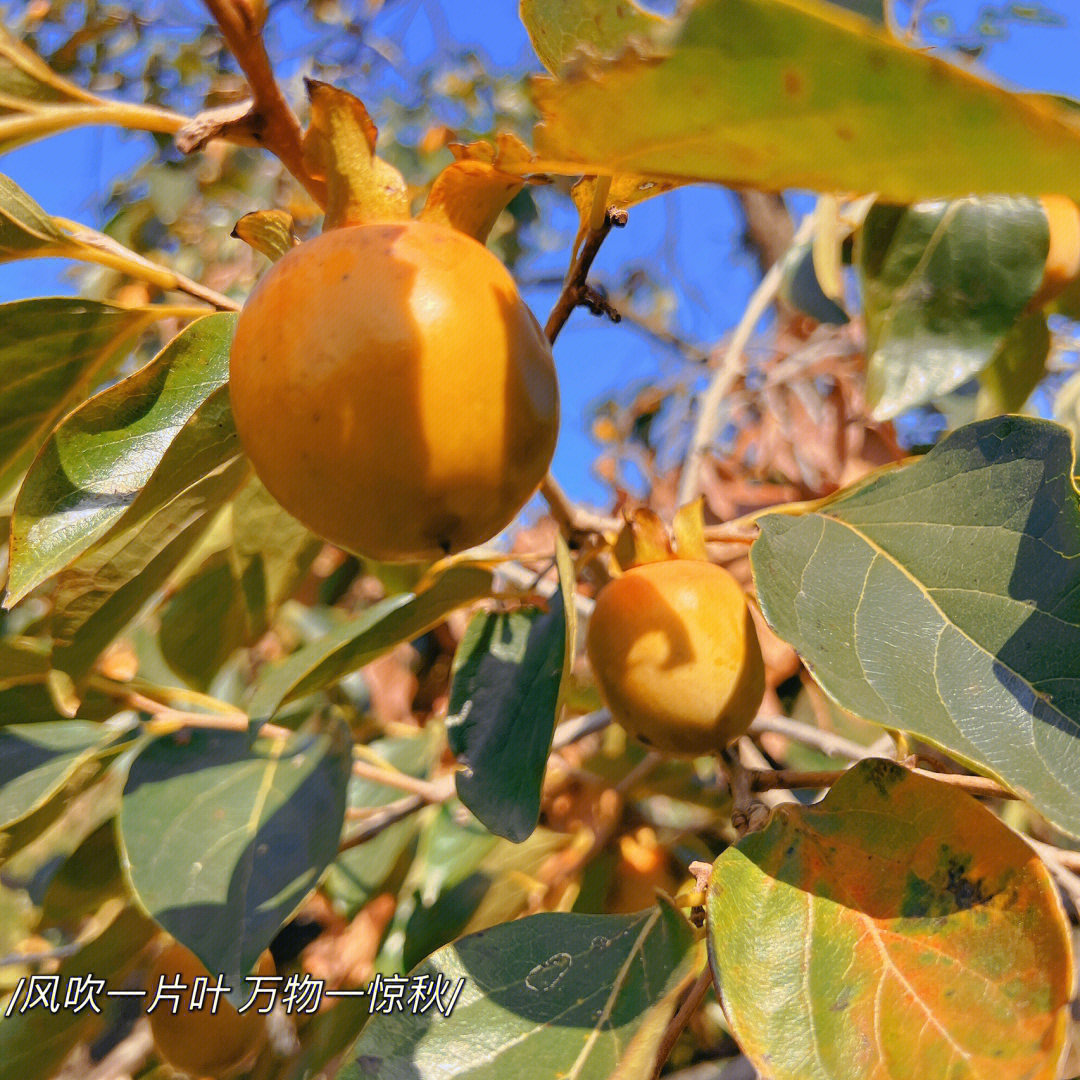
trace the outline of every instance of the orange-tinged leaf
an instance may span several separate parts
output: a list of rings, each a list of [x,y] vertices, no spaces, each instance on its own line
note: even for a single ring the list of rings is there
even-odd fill
[[[326,228],[409,218],[409,205],[405,181],[397,170],[375,155],[377,128],[362,102],[352,94],[323,82],[308,79],[306,83],[311,104],[311,121],[304,138],[304,160],[314,177],[325,179],[327,186]]]
[[[876,192],[887,201],[905,204],[921,199],[997,192],[1080,195],[1080,127],[1075,112],[1047,98],[1013,93],[933,54],[909,48],[866,19],[819,0],[702,0],[692,7],[665,58],[629,48],[612,61],[585,59],[568,66],[560,79],[537,78],[532,93],[544,119],[534,134],[539,166],[552,173],[633,174],[675,180],[742,184],[766,189],[807,188],[821,191]]]
[[[231,235],[243,241],[272,261],[276,261],[298,244],[298,240],[294,232],[294,220],[291,214],[283,210],[270,210],[266,211],[256,211],[243,215],[237,222]]]
[[[744,1053],[773,1080],[909,1080],[919,1077],[959,1080],[1054,1080],[1063,1049],[1073,973],[1068,927],[1048,872],[1029,846],[970,795],[879,758],[854,765],[819,805],[778,807],[764,830],[746,837],[716,860],[709,885],[707,907],[710,959],[725,1013]]]
[[[494,165],[482,160],[458,160],[448,166],[436,177],[425,204],[419,215],[421,219],[446,224],[484,242],[502,211],[525,184],[521,177],[502,172]]]

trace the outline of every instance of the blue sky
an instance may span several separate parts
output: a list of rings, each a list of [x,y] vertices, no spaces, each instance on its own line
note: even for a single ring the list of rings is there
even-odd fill
[[[704,344],[719,339],[737,320],[755,282],[754,264],[738,245],[739,227],[731,194],[716,188],[689,187],[633,209],[629,227],[611,234],[596,264],[594,278],[601,281],[626,263],[646,264],[658,278],[672,281],[681,298],[677,325],[686,336]],[[590,406],[621,388],[679,369],[671,352],[651,345],[629,326],[612,326],[580,311],[574,315],[555,348],[563,395],[563,424],[553,472],[576,498],[606,502],[607,492],[591,474],[590,466],[598,450],[586,432]],[[51,212],[101,226],[101,201],[112,177],[135,164],[153,148],[149,137],[85,128],[9,153],[0,167]],[[383,28],[412,64],[422,62],[453,41],[473,47],[494,68],[539,69],[517,15],[517,0],[444,0],[430,19],[421,0],[403,0],[388,6]],[[1005,38],[994,41],[984,60],[988,69],[1017,86],[1080,97],[1080,25],[1072,0],[1056,0],[1047,7],[1070,18],[1064,27],[1008,23]],[[66,265],[52,259],[0,265],[0,301],[74,291],[62,275]],[[1006,10],[1010,5],[948,0],[927,5],[927,12],[948,18],[958,33],[973,28],[986,9]],[[568,252],[550,251],[525,271],[530,276],[562,272]],[[574,219],[568,205],[547,200],[551,222],[571,237]],[[551,289],[530,288],[524,292],[542,323],[555,295]],[[275,8],[276,32],[290,36],[296,24],[288,2]],[[199,5],[183,0],[189,17],[198,17]],[[801,211],[811,201],[803,195],[792,202]],[[394,92],[392,75],[380,92]],[[289,52],[302,58],[302,47]],[[899,4],[901,17],[910,5]]]

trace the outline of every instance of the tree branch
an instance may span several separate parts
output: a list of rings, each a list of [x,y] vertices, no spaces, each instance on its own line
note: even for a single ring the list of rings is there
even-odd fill
[[[612,227],[624,227],[629,217],[625,210],[609,207],[605,213],[602,224],[597,228],[589,230],[578,254],[568,271],[561,293],[548,318],[544,331],[550,343],[554,343],[575,307],[588,302],[592,294],[588,292],[586,282],[587,276],[603,242]]]
[[[299,121],[278,85],[262,38],[261,23],[255,14],[253,6],[243,0],[205,0],[206,5],[220,28],[228,46],[245,76],[252,91],[253,103],[249,121],[246,125],[255,141],[274,153],[321,207],[326,205],[326,184],[312,176],[305,165],[303,153],[303,132]]]

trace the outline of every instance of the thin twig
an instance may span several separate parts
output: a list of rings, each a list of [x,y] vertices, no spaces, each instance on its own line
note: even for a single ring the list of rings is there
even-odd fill
[[[152,722],[144,726],[149,730],[156,730],[163,733],[186,728],[245,732],[251,730],[251,722],[248,715],[238,710],[230,713],[205,713],[176,709],[131,690],[124,698],[126,704],[137,711],[149,713],[153,718]],[[286,738],[293,734],[289,729],[271,724],[261,724],[257,734],[273,738]]]
[[[778,734],[790,740],[819,751],[831,757],[842,757],[854,761],[876,755],[868,748],[838,735],[783,716],[759,717],[753,721],[749,730],[751,735],[766,733]]]
[[[773,301],[782,282],[783,259],[774,263],[753,294],[730,340],[721,362],[700,401],[697,419],[678,488],[677,505],[682,506],[692,501],[699,491],[701,467],[715,433],[720,406],[740,373],[743,353],[759,321]],[[792,246],[803,243],[813,235],[814,215],[808,214],[800,225],[792,242]]]
[[[569,268],[560,294],[548,318],[544,331],[549,342],[553,345],[575,307],[587,302],[587,276],[604,240],[612,228],[625,226],[627,219],[626,211],[611,207],[607,209],[599,227],[589,230],[576,257]],[[549,471],[541,484],[540,491],[562,533],[570,540],[577,534],[603,531],[603,520],[575,506]]]
[[[252,133],[258,142],[276,155],[319,205],[324,206],[326,202],[326,184],[312,176],[305,165],[303,151],[303,132],[299,121],[278,85],[263,41],[260,23],[254,15],[255,6],[236,0],[205,0],[206,6],[218,24],[231,51],[247,80],[253,95]]]
[[[751,790],[757,792],[778,789],[816,789],[832,787],[848,770],[835,770],[808,771],[786,770],[753,770],[749,772]],[[1014,800],[1019,796],[986,777],[962,774],[940,773],[923,769],[909,769],[912,773],[929,778],[978,796]]]
[[[692,985],[666,1029],[657,1050],[655,1077],[659,1077],[663,1066],[670,1056],[679,1037],[703,1001],[712,983],[711,969],[707,964]]]
[[[377,835],[390,826],[404,819],[426,806],[440,804],[450,799],[456,791],[456,773],[450,772],[433,781],[428,782],[429,790],[425,793],[415,793],[379,808],[364,818],[363,824],[349,835],[339,846],[339,852],[356,847]],[[611,717],[607,710],[599,710],[565,722],[558,726],[553,739],[552,750],[557,751],[606,728],[611,722]],[[379,783],[388,783],[385,773],[377,777]]]
[[[606,211],[601,225],[587,233],[577,257],[570,266],[561,293],[548,318],[544,331],[550,343],[553,344],[575,308],[584,302],[587,276],[603,242],[612,228],[625,226],[627,219],[626,211],[611,207]]]
[[[417,795],[429,802],[437,801],[441,797],[442,791],[436,784],[384,766],[380,766],[367,761],[355,760],[352,766],[352,773],[356,777]]]

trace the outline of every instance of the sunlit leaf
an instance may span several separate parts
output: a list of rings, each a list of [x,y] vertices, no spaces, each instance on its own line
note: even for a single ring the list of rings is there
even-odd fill
[[[59,254],[67,245],[67,241],[61,229],[45,211],[22,189],[6,176],[0,174],[0,262],[41,254]]]
[[[867,377],[867,396],[876,418],[886,419],[948,393],[987,367],[1040,285],[1049,241],[1046,213],[1036,199],[989,198],[921,203],[910,207],[874,206],[867,215],[858,243],[870,359]]]
[[[1002,416],[970,425],[948,436],[927,455],[906,466],[884,470],[807,514],[765,516],[750,556],[762,611],[772,628],[799,652],[822,687],[844,708],[873,722],[915,734],[1004,783],[1067,833],[1080,836],[1080,507],[1072,479],[1073,447],[1067,431],[1048,421]]]
[[[722,1003],[741,1050],[773,1080],[907,1080],[915,1076],[1007,1080],[1054,1080],[1063,1048],[1072,980],[1069,932],[1053,882],[1033,850],[969,795],[880,758],[854,765],[819,805],[778,807],[765,829],[729,848],[714,862],[707,902],[709,955]]]
[[[201,730],[157,737],[132,761],[118,820],[126,870],[138,900],[160,925],[194,952],[210,970],[239,978],[247,974],[286,920],[316,884],[336,854],[344,816],[346,787],[351,769],[351,740],[345,725],[333,724],[325,732],[302,732],[283,739],[252,738],[248,733]]]
[[[83,552],[126,513],[140,494],[146,503],[151,485],[157,505],[163,505],[190,483],[212,471],[236,451],[236,438],[227,409],[227,395],[217,395],[228,379],[228,357],[235,315],[218,313],[196,321],[175,337],[153,361],[85,402],[55,427],[30,469],[18,495],[12,520],[7,605],[12,605]]]
[[[152,600],[214,520],[215,516],[251,474],[248,462],[238,452],[213,472],[193,481],[162,506],[151,487],[133,503],[131,508],[104,537],[82,554],[59,574],[50,622],[55,641],[54,665],[78,683],[104,648]]]
[[[55,297],[0,304],[0,490],[6,490],[29,463],[53,425],[123,358],[139,332],[156,317],[147,309],[129,309],[89,300]]]
[[[113,738],[115,733],[102,725],[81,721],[57,721],[50,723],[13,723],[0,727],[0,827],[7,826],[37,809],[62,786],[67,778],[102,745]]]
[[[789,188],[878,193],[886,201],[904,204],[927,198],[968,196],[972,193],[1080,194],[1080,127],[1071,111],[1047,99],[1014,94],[927,51],[910,48],[867,20],[819,0],[703,0],[692,7],[666,60],[630,50],[611,62],[578,62],[556,79],[536,80],[533,93],[544,120],[534,136],[538,155],[550,171],[599,174],[629,173],[671,180],[708,181],[778,190]],[[927,132],[948,132],[948,139],[928,138]]]
[[[679,913],[665,905],[631,915],[605,916],[542,913],[466,937],[430,956],[412,974],[442,977],[447,999],[460,986],[450,1015],[413,1015],[407,1012],[375,1015],[366,1025],[341,1080],[426,1080],[460,1078],[484,1080],[514,1076],[543,1080],[572,1076],[582,1080],[607,1080],[616,1074],[635,1080],[646,1073],[618,1074],[621,1057],[655,1007],[670,1008],[672,994],[685,984],[699,958],[695,932]]]
[[[302,648],[285,660],[266,669],[257,682],[249,706],[252,717],[261,720],[270,718],[283,703],[333,683],[343,675],[363,666],[402,642],[412,640],[444,619],[448,612],[491,592],[492,572],[478,566],[453,566],[422,591],[401,593],[376,603],[359,615],[337,626],[322,638]]]
[[[520,15],[537,55],[548,70],[555,73],[580,50],[587,49],[601,56],[616,57],[630,41],[646,42],[668,30],[673,22],[641,8],[632,0],[520,0]]]

